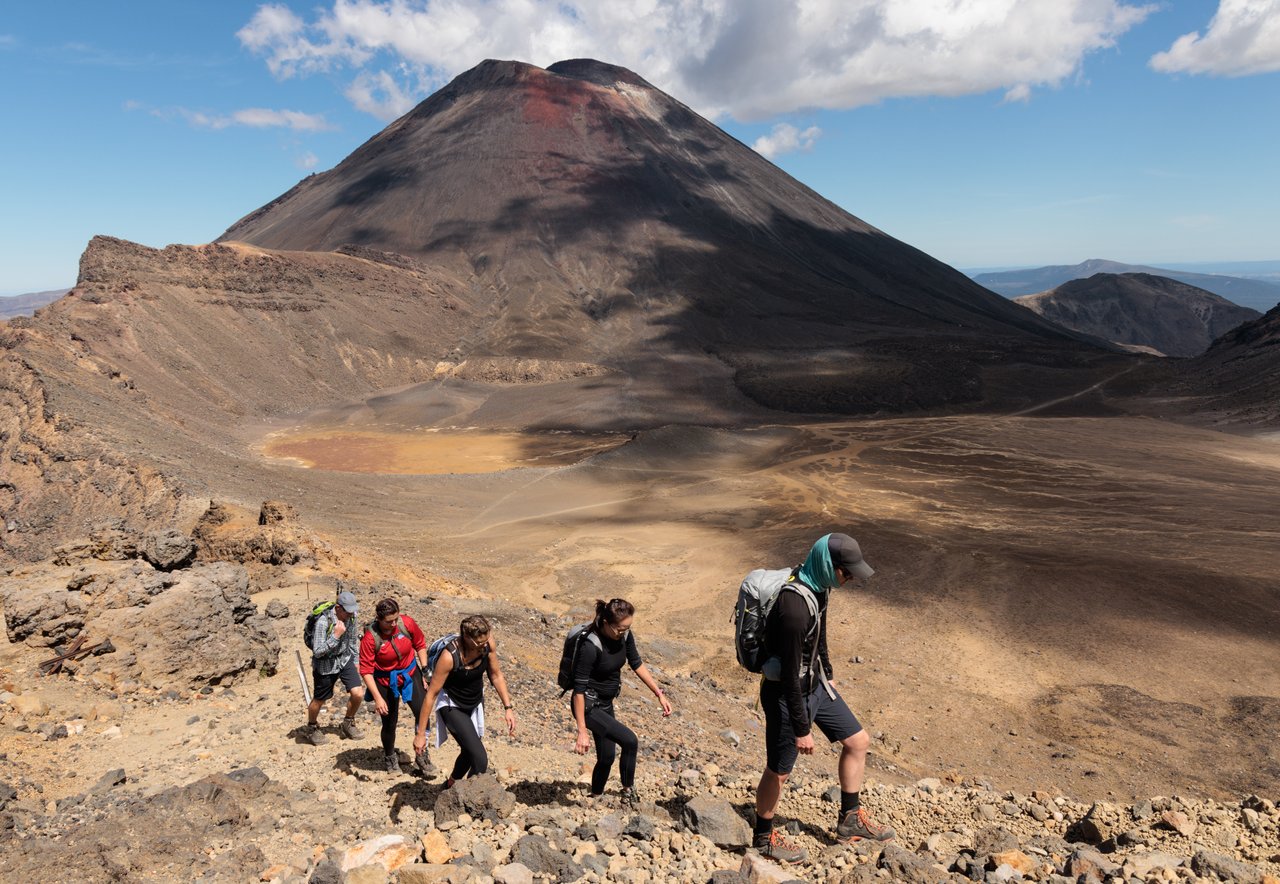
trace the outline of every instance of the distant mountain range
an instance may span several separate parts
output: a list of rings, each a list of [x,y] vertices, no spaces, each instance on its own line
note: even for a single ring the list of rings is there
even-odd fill
[[[1086,279],[1072,280],[1048,291],[1013,299],[1042,316],[1068,328],[1136,349],[1172,356],[1197,356],[1204,352],[1216,338],[1262,315],[1258,311],[1238,305],[1209,291],[1166,277],[1140,273],[1113,274],[1100,272]]]
[[[60,298],[70,290],[68,288],[8,296],[0,296],[0,320],[8,319],[17,316],[25,316],[32,315],[35,310]]]
[[[1265,312],[1280,302],[1280,284],[1258,279],[1127,264],[1104,259],[1091,259],[1076,265],[1059,265],[1000,272],[979,273],[973,276],[974,281],[993,291],[1010,298],[1044,292],[1075,279],[1086,279],[1098,273],[1117,274],[1139,273],[1170,278],[1218,295],[1239,305]],[[1266,267],[1272,262],[1256,262]]]

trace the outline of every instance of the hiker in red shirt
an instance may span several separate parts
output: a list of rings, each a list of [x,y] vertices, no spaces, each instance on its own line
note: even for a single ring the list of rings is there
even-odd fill
[[[426,693],[423,680],[426,663],[427,642],[421,630],[411,616],[401,615],[398,603],[389,597],[376,605],[376,618],[366,631],[361,641],[359,653],[359,672],[382,718],[381,737],[387,772],[400,773],[399,760],[395,748],[395,733],[401,700],[408,703],[413,713],[412,721],[416,722],[420,716]]]

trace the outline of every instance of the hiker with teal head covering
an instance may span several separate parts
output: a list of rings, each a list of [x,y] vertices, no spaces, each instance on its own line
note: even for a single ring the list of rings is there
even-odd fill
[[[786,579],[764,620],[764,644],[771,657],[764,667],[759,696],[766,720],[766,765],[757,792],[754,846],[763,855],[781,863],[798,863],[808,859],[808,852],[773,829],[773,819],[784,784],[800,754],[811,755],[815,751],[812,729],[815,724],[831,742],[842,745],[838,769],[842,801],[835,828],[836,840],[845,843],[866,839],[884,841],[894,837],[893,829],[874,823],[859,802],[870,738],[833,685],[833,671],[827,647],[827,609],[832,591],[854,578],[867,579],[875,572],[864,560],[858,543],[846,533],[830,533],[816,540],[804,561]]]
[[[837,575],[829,547],[829,539],[836,535],[828,534],[819,539],[812,547],[796,575],[798,579],[817,593],[822,593],[840,586],[842,582]],[[843,538],[848,535],[838,535]]]

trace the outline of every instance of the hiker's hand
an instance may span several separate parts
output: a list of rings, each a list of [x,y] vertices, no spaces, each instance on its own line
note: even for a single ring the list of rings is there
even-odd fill
[[[585,755],[590,746],[591,742],[590,732],[585,731],[579,731],[575,745],[575,750],[576,754]]]
[[[384,717],[389,714],[389,708],[384,698],[383,698],[379,692],[374,698],[375,708],[379,715]]]
[[[345,632],[347,628],[345,623],[340,620],[336,624],[333,632],[335,637],[341,637]]]
[[[796,737],[796,745],[799,753],[806,755],[811,755],[814,751],[814,741],[811,733],[802,737]]]
[[[507,709],[505,712],[505,718],[508,726],[509,736],[514,737],[516,730],[516,717],[513,709]]]
[[[659,693],[659,698],[663,712],[663,717],[669,717],[673,711],[670,703],[665,694],[666,693]]]
[[[415,757],[422,754],[426,748],[427,740],[425,732],[416,732],[414,737],[413,746]]]

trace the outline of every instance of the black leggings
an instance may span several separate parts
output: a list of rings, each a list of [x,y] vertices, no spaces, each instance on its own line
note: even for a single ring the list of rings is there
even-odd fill
[[[638,739],[635,733],[617,720],[611,703],[590,707],[585,716],[586,725],[593,735],[596,749],[597,760],[592,775],[591,795],[602,794],[613,764],[617,748],[621,747],[620,779],[623,788],[630,788],[634,785],[638,751]]]
[[[400,702],[399,695],[393,695],[389,686],[376,681],[379,693],[387,705],[388,713],[382,717],[381,738],[384,754],[389,755],[395,753],[395,738]],[[420,667],[415,669],[411,677],[413,689],[412,698],[408,704],[413,713],[413,721],[415,728],[425,699],[425,691]]]
[[[484,774],[487,770],[487,753],[471,719],[471,711],[454,707],[444,707],[437,710],[438,726],[442,724],[458,743],[460,748],[460,753],[453,767],[451,778],[457,780],[467,776]]]

